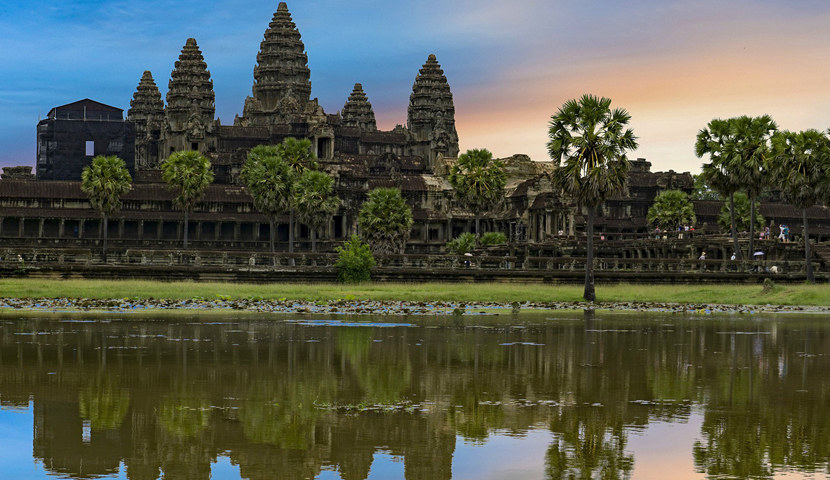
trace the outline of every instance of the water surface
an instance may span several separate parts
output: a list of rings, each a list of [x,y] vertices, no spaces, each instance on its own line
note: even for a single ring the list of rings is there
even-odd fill
[[[0,478],[249,479],[582,479],[827,478],[830,441],[830,328],[822,316],[725,316],[599,313],[593,318],[570,314],[433,317],[340,317],[220,315],[151,317],[125,314],[5,314],[0,315]]]

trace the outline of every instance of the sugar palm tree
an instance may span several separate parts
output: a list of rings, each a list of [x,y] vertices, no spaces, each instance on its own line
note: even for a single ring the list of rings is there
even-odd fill
[[[773,136],[773,163],[776,183],[789,203],[802,210],[803,230],[807,282],[815,282],[811,261],[807,209],[820,200],[827,200],[830,190],[830,140],[825,133],[813,129],[797,133],[786,131],[780,132]]]
[[[249,152],[247,160],[241,171],[241,177],[253,199],[255,207],[268,218],[270,227],[270,252],[275,253],[275,240],[277,220],[280,215],[289,209],[290,203],[290,187],[293,176],[291,169],[283,159],[278,155],[276,146],[258,145]]]
[[[694,211],[694,207],[687,194],[679,190],[667,190],[659,193],[655,199],[647,214],[647,219],[652,225],[664,227],[664,230],[673,229],[680,225],[688,225],[696,223],[696,216]]]
[[[340,199],[334,194],[333,189],[334,180],[325,172],[306,169],[300,176],[296,183],[295,192],[295,204],[299,220],[309,226],[311,232],[312,252],[316,254],[316,233],[319,228],[329,221],[340,205]]]
[[[398,188],[377,188],[368,192],[368,200],[362,204],[358,217],[358,225],[361,237],[370,245],[374,254],[390,254],[403,253],[410,235],[410,231],[413,221],[411,209],[406,203]]]
[[[288,166],[291,171],[293,178],[289,184],[290,190],[288,209],[289,213],[289,253],[293,253],[294,249],[296,207],[294,201],[296,197],[294,194],[294,189],[295,181],[304,170],[308,169],[317,170],[317,159],[315,154],[311,150],[311,141],[307,139],[299,139],[292,137],[287,137],[277,147],[277,154]]]
[[[749,251],[751,255],[754,250],[756,200],[769,185],[772,177],[770,171],[771,137],[777,130],[777,125],[769,115],[765,115],[757,117],[741,116],[730,120],[732,130],[731,141],[735,143],[729,147],[735,152],[731,159],[730,169],[736,176],[738,182],[746,193],[750,201],[749,244]]]
[[[472,149],[467,151],[459,156],[458,161],[450,170],[448,180],[454,191],[456,199],[463,205],[471,210],[475,217],[475,235],[477,245],[480,237],[480,214],[494,208],[504,199],[504,190],[506,183],[506,175],[504,171],[504,164],[498,159],[493,159],[492,153],[485,149]]]
[[[207,188],[214,181],[214,175],[211,170],[211,163],[205,156],[196,151],[179,151],[171,154],[161,165],[162,179],[175,194],[173,204],[184,211],[184,226],[183,247],[187,250],[188,240],[188,233],[189,215],[193,210]]]
[[[738,259],[742,256],[738,243],[735,222],[734,194],[741,189],[740,181],[730,165],[734,155],[734,131],[730,120],[714,119],[708,123],[707,127],[698,132],[695,145],[695,153],[698,158],[708,154],[711,162],[702,165],[702,176],[708,186],[723,196],[729,198],[731,232],[733,240],[733,247]]]
[[[107,262],[108,217],[121,208],[121,199],[131,188],[131,177],[124,161],[116,156],[99,156],[93,158],[92,163],[83,169],[81,177],[81,189],[88,197],[93,208],[102,215],[103,225],[103,261]]]
[[[632,128],[626,128],[632,116],[622,108],[611,110],[611,99],[586,94],[578,100],[568,100],[551,118],[547,147],[550,156],[558,165],[552,176],[553,182],[561,191],[575,199],[587,209],[587,254],[584,297],[586,301],[592,302],[596,299],[595,294],[593,268],[593,224],[595,211],[607,198],[623,192],[626,187],[630,164],[625,153],[638,147]]]

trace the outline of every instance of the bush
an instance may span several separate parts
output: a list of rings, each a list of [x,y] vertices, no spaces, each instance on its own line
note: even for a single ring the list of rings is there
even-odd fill
[[[501,232],[488,232],[483,234],[481,238],[481,243],[483,246],[487,246],[503,244],[507,244],[507,237]]]
[[[337,247],[338,258],[335,265],[339,270],[338,280],[343,283],[357,283],[370,281],[371,270],[376,264],[369,245],[362,243],[360,239],[357,235],[353,235],[350,240],[345,243],[343,247]]]
[[[445,245],[449,252],[457,255],[461,255],[465,253],[469,253],[475,251],[475,236],[471,233],[463,233]]]

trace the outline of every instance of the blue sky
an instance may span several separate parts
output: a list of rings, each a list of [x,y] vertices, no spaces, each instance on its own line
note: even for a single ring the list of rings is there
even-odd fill
[[[461,148],[488,148],[500,157],[524,152],[536,160],[545,160],[546,124],[563,101],[589,93],[606,96],[632,113],[632,125],[642,147],[632,156],[647,157],[657,170],[697,171],[701,162],[692,153],[695,133],[712,118],[770,113],[783,129],[830,128],[830,2],[815,0],[784,2],[772,0],[641,0],[530,0],[511,2],[480,0],[393,2],[373,0],[308,0],[287,2],[307,49],[312,80],[312,93],[328,113],[341,109],[355,82],[362,83],[383,130],[405,123],[408,98],[416,73],[431,52],[437,55],[454,93]],[[264,31],[279,3],[247,0],[161,1],[31,0],[0,5],[0,165],[35,165],[35,124],[50,108],[88,97],[126,110],[143,71],[150,70],[164,95],[173,65],[188,36],[196,38],[215,82],[217,117],[229,125],[251,91],[256,54]]]

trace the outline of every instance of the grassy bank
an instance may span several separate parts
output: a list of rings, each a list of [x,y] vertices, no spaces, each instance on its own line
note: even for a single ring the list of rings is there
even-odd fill
[[[572,285],[481,284],[454,284],[436,283],[414,284],[378,283],[353,286],[336,284],[243,284],[186,282],[65,280],[0,279],[0,298],[128,298],[187,299],[197,297],[214,300],[219,295],[232,299],[250,298],[301,300],[332,300],[336,299],[398,301],[508,302],[581,302],[582,286]],[[761,285],[661,285],[617,284],[597,286],[597,297],[600,302],[652,302],[685,303],[757,304],[820,306],[830,305],[830,285],[778,285],[770,292],[763,292]]]

